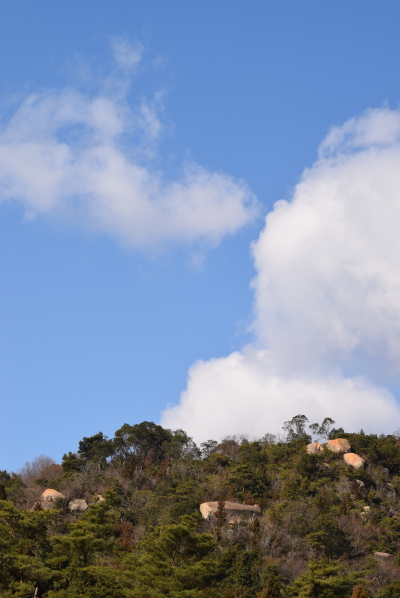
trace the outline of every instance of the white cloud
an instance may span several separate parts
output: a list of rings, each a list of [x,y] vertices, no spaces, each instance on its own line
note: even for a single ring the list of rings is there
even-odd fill
[[[131,69],[135,68],[141,62],[144,49],[143,45],[139,42],[133,43],[128,39],[124,37],[116,37],[111,39],[111,45],[113,52],[115,61],[120,67]]]
[[[255,435],[269,431],[276,432],[283,421],[298,413],[303,413],[314,420],[329,416],[348,429],[370,428],[375,431],[392,430],[397,426],[400,411],[390,392],[368,380],[372,360],[381,378],[398,375],[400,346],[400,112],[382,109],[370,111],[331,130],[321,146],[319,160],[310,168],[305,170],[290,202],[278,201],[266,219],[266,226],[252,247],[257,274],[253,282],[256,301],[254,327],[256,349],[247,348],[244,352],[208,362],[195,364],[190,371],[188,385],[179,405],[166,411],[162,421],[172,427],[184,426],[198,438],[245,431]],[[340,372],[345,367],[362,377],[345,378]]]
[[[323,154],[330,153],[328,158],[323,157],[311,168],[306,170],[295,189],[291,203],[281,200],[267,217],[265,227],[254,247],[254,253],[257,276],[254,282],[257,315],[256,330],[263,343],[271,349],[284,367],[305,366],[321,362],[342,364],[357,352],[371,355],[386,365],[390,362],[397,369],[400,356],[400,113],[376,109],[333,130],[322,145]]]
[[[348,429],[357,431],[361,428],[375,432],[393,431],[400,414],[399,409],[392,395],[385,389],[375,386],[362,377],[346,379],[337,372],[327,376],[303,375],[286,375],[276,372],[270,357],[266,352],[249,349],[242,352],[234,352],[227,357],[193,364],[189,372],[188,383],[178,406],[168,408],[162,415],[161,424],[167,428],[184,429],[200,442],[210,438],[219,439],[225,435],[242,433],[261,438],[267,432],[280,433],[283,422],[300,413],[306,415],[311,423],[331,416],[339,425],[343,425]]]
[[[12,116],[0,129],[0,201],[19,201],[31,217],[42,215],[67,219],[94,230],[112,235],[122,243],[141,249],[151,248],[167,243],[186,243],[203,242],[216,246],[225,235],[233,233],[256,218],[259,209],[257,201],[244,182],[235,180],[223,172],[211,172],[194,163],[183,165],[180,179],[169,181],[152,164],[162,126],[157,114],[158,98],[152,103],[142,101],[138,107],[131,107],[121,95],[126,75],[121,75],[121,86],[116,85],[116,96],[105,90],[96,96],[89,96],[72,89],[34,94],[25,99]],[[114,40],[113,47],[118,64],[131,67],[140,60],[142,48],[129,46],[126,40]]]

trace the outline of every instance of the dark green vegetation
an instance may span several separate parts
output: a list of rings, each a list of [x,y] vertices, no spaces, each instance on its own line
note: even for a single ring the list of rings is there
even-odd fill
[[[400,444],[397,435],[379,436],[333,430],[331,419],[310,428],[322,438],[347,437],[354,451],[365,459],[368,467],[357,471],[346,465],[341,456],[325,450],[322,454],[308,455],[304,448],[311,439],[306,433],[306,417],[297,416],[284,424],[285,440],[268,435],[257,441],[230,437],[219,443],[210,440],[199,447],[182,431],[171,432],[149,422],[131,426],[126,424],[109,440],[101,433],[80,441],[78,452],[64,455],[62,468],[43,456],[26,465],[18,475],[0,472],[0,597],[32,596],[37,587],[39,597],[54,598],[266,598],[297,597],[400,598]],[[259,504],[264,516],[251,522],[227,524],[222,500]],[[57,489],[66,497],[57,500],[53,509],[43,510],[37,500],[45,488]],[[216,519],[204,522],[199,513],[199,503],[220,500]],[[76,498],[86,499],[90,506],[84,514],[73,514],[68,509],[69,501]],[[377,551],[390,553],[392,557],[380,563],[372,555]],[[98,493],[106,499],[99,503]]]

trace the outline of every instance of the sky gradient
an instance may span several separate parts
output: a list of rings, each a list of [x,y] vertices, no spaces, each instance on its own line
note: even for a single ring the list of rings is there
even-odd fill
[[[399,160],[400,42],[397,30],[400,9],[397,2],[252,2],[114,1],[58,2],[3,1],[0,11],[0,392],[1,400],[0,469],[15,470],[42,452],[58,460],[65,451],[76,450],[79,439],[101,431],[110,436],[123,424],[149,420],[187,429],[199,441],[218,434],[245,432],[252,435],[278,431],[281,422],[303,410],[309,418],[332,416],[339,395],[346,398],[336,424],[391,431],[399,426],[397,401],[399,384],[398,239],[400,183],[395,175]],[[319,224],[301,240],[313,217]]]

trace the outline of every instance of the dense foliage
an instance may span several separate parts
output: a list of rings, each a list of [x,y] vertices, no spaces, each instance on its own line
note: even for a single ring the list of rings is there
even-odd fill
[[[4,597],[35,595],[48,598],[266,598],[299,597],[400,598],[400,444],[398,436],[355,433],[332,429],[332,419],[308,427],[321,438],[347,437],[354,452],[366,459],[366,468],[357,470],[347,466],[341,456],[325,449],[317,455],[306,454],[305,446],[310,440],[305,416],[297,416],[284,424],[285,435],[278,439],[269,434],[258,440],[230,437],[218,443],[212,440],[198,446],[181,430],[172,432],[150,422],[122,426],[110,440],[101,433],[81,439],[77,453],[65,453],[61,467],[44,455],[25,465],[17,475],[0,470],[0,595]],[[224,499],[236,502],[260,505],[263,516],[230,525],[224,513]],[[37,501],[45,488],[54,488],[63,494],[48,511]],[[200,502],[219,501],[217,516],[204,521],[199,513]],[[90,507],[80,515],[69,511],[69,501],[80,498],[87,501]],[[373,557],[376,551],[393,555],[382,562]]]

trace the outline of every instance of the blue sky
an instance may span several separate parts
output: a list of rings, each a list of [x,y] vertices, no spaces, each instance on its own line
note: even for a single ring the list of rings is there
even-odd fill
[[[382,350],[387,322],[380,319],[371,331],[354,314],[335,302],[342,326],[349,334],[320,351],[321,328],[310,334],[312,350],[297,342],[304,316],[312,301],[288,268],[288,281],[278,280],[266,300],[261,289],[262,272],[279,266],[262,256],[264,219],[277,200],[295,198],[302,172],[316,163],[318,148],[333,125],[339,127],[368,108],[383,109],[384,116],[398,121],[400,44],[397,27],[400,13],[398,2],[233,2],[135,1],[34,2],[16,0],[3,2],[0,8],[0,110],[3,153],[0,158],[0,386],[1,400],[0,469],[16,469],[42,452],[58,460],[66,450],[75,450],[79,440],[100,430],[111,436],[124,422],[163,421],[165,425],[189,427],[197,439],[205,439],[215,432],[202,417],[222,397],[214,418],[223,433],[261,433],[257,423],[245,418],[246,429],[238,429],[237,420],[222,424],[231,392],[220,379],[215,389],[210,367],[231,367],[235,350],[251,373],[256,360],[251,351],[272,352],[274,376],[292,383],[295,376],[331,380],[335,393],[348,392],[354,415],[366,403],[386,413],[382,426],[399,415],[392,401],[399,383],[396,368],[390,365],[397,357],[397,312],[390,315],[395,332],[388,351]],[[123,127],[104,146],[143,168],[150,181],[144,192],[144,211],[124,219],[125,204],[115,217],[111,190],[100,209],[82,198],[87,187],[92,194],[97,170],[85,179],[82,152],[94,148],[100,129],[91,130],[95,98],[107,103],[110,127]],[[23,153],[21,137],[44,148],[50,134],[58,150],[66,146],[73,149],[74,169],[64,173],[51,210],[40,203],[51,183],[36,165],[34,153]],[[204,212],[198,234],[174,190],[177,180],[204,203],[215,187],[222,188],[227,206],[217,214]],[[302,406],[294,401],[281,409],[267,402],[262,427],[276,432],[277,420],[295,415]],[[371,130],[372,115],[349,128],[353,154],[369,148],[357,138],[360,127]],[[263,323],[278,311],[271,297],[288,307],[282,318],[295,323],[286,329]],[[240,415],[242,402],[253,401],[246,374],[231,406]],[[326,394],[326,404],[305,403],[311,414],[330,416],[335,401]],[[292,230],[273,213],[270,229],[283,239]],[[169,404],[177,405],[186,386],[186,398],[193,407],[161,415]],[[354,378],[372,373],[357,396],[349,389]],[[343,223],[351,229],[363,209],[362,199]],[[396,252],[395,231],[392,244],[382,257],[379,273]],[[197,170],[189,181],[186,171],[188,162],[211,176],[206,184]],[[299,315],[284,298],[299,291]],[[192,385],[187,387],[187,373],[197,360],[204,360],[203,370],[192,370]],[[343,260],[332,246],[325,250],[343,272]],[[151,216],[144,214],[158,192],[161,198]],[[350,296],[364,306],[368,289]],[[397,218],[396,200],[386,211],[391,222]],[[120,183],[117,175],[98,184],[102,187]],[[259,252],[255,267],[250,245],[255,240]],[[304,254],[302,280],[315,280],[303,268],[308,254]],[[82,116],[59,116],[65,107]],[[285,403],[281,396],[293,391],[285,387],[275,400]],[[274,392],[263,378],[262,393]],[[254,378],[271,366],[260,364]],[[160,179],[163,192],[152,189]],[[386,189],[375,192],[385,201]],[[36,105],[25,104],[34,94]],[[383,174],[387,163],[377,161]],[[308,354],[306,365],[297,357]],[[313,289],[324,286],[319,277]],[[8,156],[15,156],[11,171]],[[33,180],[39,189],[31,194]],[[189,423],[198,417],[199,427]],[[50,123],[50,110],[57,114]],[[313,246],[316,255],[322,243]]]

